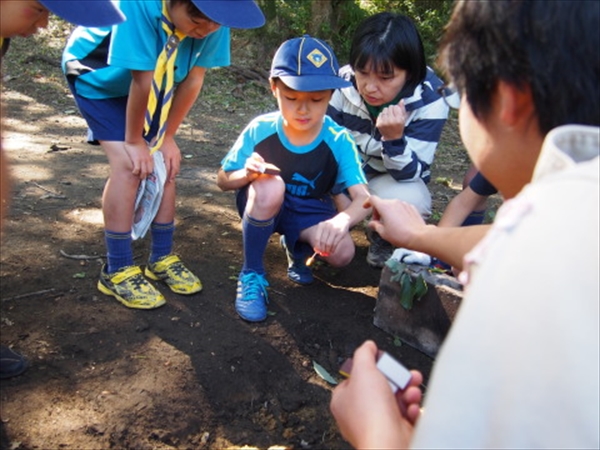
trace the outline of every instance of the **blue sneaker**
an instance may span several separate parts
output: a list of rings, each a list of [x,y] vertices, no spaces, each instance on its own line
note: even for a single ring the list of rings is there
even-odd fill
[[[305,260],[301,258],[294,258],[293,256],[287,247],[284,234],[280,238],[280,244],[285,251],[288,262],[288,268],[287,272],[289,280],[301,285],[311,285],[314,281],[314,277],[310,268],[306,264]]]
[[[245,320],[252,322],[257,322],[266,319],[267,315],[267,307],[268,297],[266,288],[269,284],[263,275],[253,271],[245,273],[240,273],[238,280],[237,291],[235,306],[237,313]]]

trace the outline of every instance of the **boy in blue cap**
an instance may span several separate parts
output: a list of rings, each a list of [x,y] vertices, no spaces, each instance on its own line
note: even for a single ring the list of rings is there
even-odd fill
[[[354,257],[355,247],[349,231],[370,212],[362,207],[369,194],[355,144],[349,133],[325,115],[333,90],[350,84],[338,76],[338,64],[334,53],[326,43],[309,36],[284,41],[274,56],[270,76],[270,85],[280,110],[257,117],[247,126],[223,160],[218,175],[217,184],[223,190],[236,190],[237,207],[242,219],[244,264],[239,277],[235,305],[237,313],[245,320],[253,322],[265,320],[267,313],[267,283],[263,261],[264,253],[270,237],[274,232],[280,233],[288,258],[288,278],[300,284],[310,284],[314,278],[305,260],[312,253],[318,253],[321,259],[336,267],[347,265]],[[343,210],[337,211],[333,196],[347,196],[351,199]]]
[[[72,23],[94,26],[105,26],[123,21],[125,18],[118,8],[109,0],[93,0],[88,1],[76,0],[40,0],[6,1],[2,0],[0,4],[0,37],[1,57],[6,53],[11,38],[18,36],[26,37],[36,33],[39,28],[45,28],[48,23],[48,18],[50,11]],[[3,344],[0,348],[0,379],[6,379],[19,375],[24,372],[27,366],[27,361],[23,356]],[[4,210],[8,203],[9,181],[8,170],[3,151],[0,146],[0,224],[3,224]]]
[[[174,293],[190,295],[202,290],[201,282],[172,251],[175,222],[175,178],[180,169],[181,153],[174,138],[178,128],[199,95],[207,69],[230,65],[230,27],[249,28],[263,26],[265,18],[254,0],[131,0],[121,2],[120,6],[128,18],[127,22],[111,28],[79,28],[74,31],[63,53],[63,68],[77,104],[93,135],[92,139],[98,141],[108,157],[110,175],[104,190],[103,207],[107,261],[101,272],[98,288],[102,293],[113,297],[129,308],[150,309],[165,305],[165,297],[144,277],[165,282]],[[151,219],[151,252],[144,273],[133,261],[132,238],[136,196],[139,186],[155,180],[160,171],[153,172],[156,167],[164,167],[166,182],[160,191],[156,214]]]

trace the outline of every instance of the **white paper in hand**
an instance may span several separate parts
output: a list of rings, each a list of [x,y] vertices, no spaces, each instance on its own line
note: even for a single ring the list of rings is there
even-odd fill
[[[415,264],[425,266],[429,266],[431,263],[431,256],[421,252],[413,251],[408,249],[402,248],[398,248],[392,254],[391,258],[403,263],[410,264]]]
[[[162,153],[159,150],[153,153],[154,163],[154,171],[141,181],[137,194],[134,209],[134,218],[131,238],[135,240],[144,236],[149,228],[157,213],[161,203],[166,177],[166,169]]]

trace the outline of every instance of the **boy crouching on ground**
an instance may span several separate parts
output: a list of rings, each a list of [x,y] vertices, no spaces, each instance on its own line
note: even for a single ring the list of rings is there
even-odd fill
[[[355,247],[349,230],[365,218],[370,211],[362,206],[369,194],[355,144],[349,133],[325,115],[334,89],[349,86],[348,82],[338,76],[338,64],[332,49],[323,42],[309,36],[287,40],[280,46],[273,59],[270,77],[271,88],[280,110],[257,117],[247,126],[223,160],[218,175],[217,184],[223,190],[236,190],[237,207],[242,219],[244,264],[239,277],[235,304],[237,313],[245,320],[253,322],[265,320],[267,313],[267,283],[263,261],[264,253],[270,237],[274,232],[281,234],[281,241],[288,258],[288,277],[296,283],[304,285],[313,283],[313,275],[305,260],[314,253],[333,266],[340,267],[348,264],[354,256]],[[337,211],[334,202],[335,195],[347,195],[352,199],[343,210]]]

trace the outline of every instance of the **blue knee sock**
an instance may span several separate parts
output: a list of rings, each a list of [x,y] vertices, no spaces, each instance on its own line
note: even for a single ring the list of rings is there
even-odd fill
[[[481,225],[484,222],[486,210],[483,210],[479,211],[474,211],[469,214],[465,219],[461,226]]]
[[[162,224],[154,222],[151,225],[151,238],[152,242],[151,247],[151,254],[149,260],[152,264],[162,257],[168,255],[172,252],[173,237],[175,228],[174,221],[171,222]]]
[[[314,253],[314,251],[310,244],[306,243],[307,242],[296,241],[292,255],[295,262],[298,263],[304,264],[309,257]]]
[[[109,230],[105,230],[105,240],[107,251],[107,264],[106,271],[110,274],[120,270],[121,268],[133,265],[133,254],[131,232],[114,232]]]
[[[274,217],[264,221],[254,219],[245,213],[242,220],[243,239],[244,261],[242,272],[254,271],[261,274],[265,272],[263,261],[264,254],[270,237],[273,233],[274,229]]]

